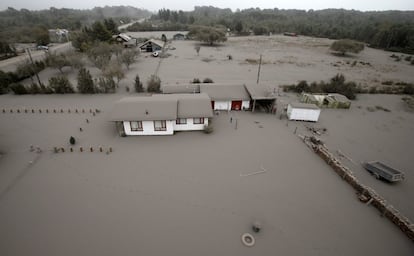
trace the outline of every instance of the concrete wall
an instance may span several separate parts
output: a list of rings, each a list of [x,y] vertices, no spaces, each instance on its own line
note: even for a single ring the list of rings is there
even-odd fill
[[[155,131],[154,128],[154,121],[142,121],[143,131],[131,131],[130,122],[128,121],[124,121],[123,123],[126,136],[127,135],[172,135],[174,132],[174,128],[175,120],[171,121],[172,120],[167,120],[166,123],[166,130],[164,131]]]

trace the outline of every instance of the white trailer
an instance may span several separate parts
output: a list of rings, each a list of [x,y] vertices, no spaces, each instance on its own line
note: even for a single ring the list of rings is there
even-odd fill
[[[296,103],[289,103],[288,106],[287,111],[287,115],[289,120],[302,121],[308,121],[317,122],[319,118],[320,112],[320,108],[315,105],[316,104]]]

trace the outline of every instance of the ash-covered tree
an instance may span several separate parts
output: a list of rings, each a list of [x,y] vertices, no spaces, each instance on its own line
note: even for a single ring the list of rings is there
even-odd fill
[[[357,53],[361,52],[364,48],[364,44],[353,40],[347,39],[340,39],[342,40],[338,40],[332,43],[330,49],[341,54],[341,55],[345,55],[348,52]]]
[[[47,65],[47,66],[58,69],[62,75],[63,73],[63,69],[65,66],[69,66],[70,64],[68,60],[64,54],[58,54],[60,55],[53,53],[48,53],[45,61]]]
[[[120,58],[121,63],[125,64],[126,68],[129,70],[130,65],[134,63],[139,53],[137,50],[133,49],[128,49],[126,50],[125,50],[121,53]]]
[[[111,45],[110,45],[106,42],[99,42],[89,49],[87,53],[88,57],[90,60],[98,69],[103,70],[109,63],[111,59],[112,54],[112,50]]]
[[[188,34],[188,37],[193,38],[196,40],[204,42],[210,44],[208,45],[212,45],[215,43],[221,42],[225,42],[227,39],[224,29],[220,28],[205,26],[192,26]]]
[[[97,81],[99,92],[104,93],[115,93],[116,91],[116,84],[112,77],[100,77]]]
[[[57,77],[51,77],[49,80],[49,86],[53,91],[54,93],[63,94],[70,93],[74,93],[75,91],[72,85],[66,76],[59,76]]]
[[[136,75],[134,85],[135,91],[138,93],[144,92],[144,90],[142,82],[141,83],[139,75]]]
[[[117,62],[111,62],[104,68],[103,73],[104,77],[112,79],[116,77],[117,81],[116,85],[118,86],[120,81],[125,77],[125,74],[122,69],[120,65],[119,66]]]
[[[89,70],[85,69],[86,68],[81,68],[78,73],[78,79],[77,77],[78,83],[78,84],[77,88],[80,93],[87,94],[92,94],[96,92],[93,80]]]

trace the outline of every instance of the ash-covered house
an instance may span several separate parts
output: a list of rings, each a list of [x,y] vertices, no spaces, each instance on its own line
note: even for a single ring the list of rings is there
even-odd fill
[[[126,97],[116,102],[110,114],[110,120],[115,122],[118,130],[121,136],[130,135],[172,135],[176,131],[186,131],[203,130],[208,126],[209,120],[213,115],[210,105],[210,98],[205,94],[172,94],[170,95],[159,95],[132,97]]]
[[[122,33],[115,35],[113,37],[118,43],[122,44],[125,48],[129,47],[133,47],[137,45],[137,40],[134,38],[133,38],[126,34]]]
[[[164,42],[159,40],[154,39],[150,39],[140,44],[139,47],[142,53],[143,52],[153,52],[160,51],[162,50],[164,46]]]
[[[210,96],[211,100],[211,105],[212,109],[217,110],[245,110],[250,109],[250,97],[244,85],[230,85],[208,84],[200,84],[200,92],[205,93]]]

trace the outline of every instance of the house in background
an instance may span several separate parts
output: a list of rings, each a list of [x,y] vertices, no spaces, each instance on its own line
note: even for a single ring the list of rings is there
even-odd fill
[[[304,103],[309,103],[314,104],[320,107],[334,108],[338,108],[349,109],[351,105],[351,101],[345,96],[341,94],[336,93],[324,94],[318,94],[302,93],[300,101]]]
[[[320,111],[319,107],[314,104],[298,103],[289,103],[287,107],[287,116],[289,120],[302,121],[308,121],[317,122],[319,118],[320,112]]]
[[[181,33],[178,33],[173,35],[173,40],[185,40],[186,39],[186,35],[185,35]]]
[[[137,39],[133,38],[128,35],[124,33],[119,33],[121,34],[115,35],[113,37],[117,42],[121,44],[125,47],[133,47],[137,45]]]
[[[250,97],[244,85],[230,85],[208,84],[200,84],[200,93],[206,93],[211,99],[211,105],[212,109],[217,110],[246,110],[250,108]]]
[[[142,53],[143,52],[152,52],[161,51],[164,45],[164,42],[159,40],[154,39],[150,39],[140,44],[139,47]]]
[[[176,131],[184,131],[203,130],[209,123],[208,119],[213,116],[210,104],[210,98],[205,94],[172,94],[170,95],[160,95],[133,97],[124,98],[116,102],[110,114],[110,120],[116,122],[117,129],[121,136],[130,135],[172,135]]]

